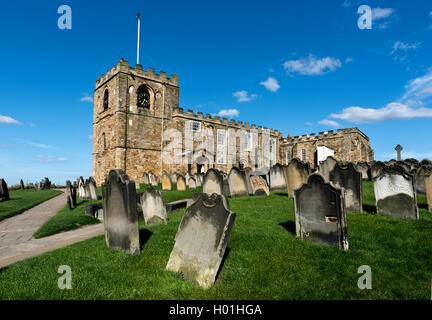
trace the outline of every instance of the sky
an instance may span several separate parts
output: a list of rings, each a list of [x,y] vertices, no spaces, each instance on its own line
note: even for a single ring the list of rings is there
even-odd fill
[[[403,158],[432,159],[431,119],[432,114],[432,2],[423,0],[401,1],[310,0],[274,1],[222,1],[172,1],[57,1],[3,1],[0,6],[0,175],[10,184],[39,181],[46,176],[54,183],[62,184],[79,176],[89,177],[92,172],[92,101],[95,80],[123,58],[133,67],[136,61],[137,12],[141,13],[140,63],[143,67],[178,75],[180,84],[180,107],[222,116],[282,131],[284,137],[345,128],[357,127],[369,137],[377,160],[388,160],[396,157],[395,145],[401,144]],[[62,4],[71,7],[71,29],[59,29],[58,21],[64,13],[57,11]],[[364,28],[364,12],[358,13],[360,5],[370,6],[372,19],[371,29]]]

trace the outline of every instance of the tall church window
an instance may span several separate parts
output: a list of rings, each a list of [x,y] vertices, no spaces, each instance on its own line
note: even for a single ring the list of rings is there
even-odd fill
[[[104,93],[103,100],[103,109],[104,111],[108,109],[109,105],[109,92],[107,88]]]
[[[103,138],[103,145],[105,151],[106,149],[106,137],[105,133],[102,134]]]
[[[306,149],[302,149],[301,154],[301,160],[304,162],[306,162]]]
[[[288,165],[291,159],[291,155],[290,151],[287,151],[286,154],[286,165]]]
[[[226,131],[221,129],[218,129],[217,132],[217,164],[226,164],[226,142],[227,138]]]
[[[139,87],[137,91],[137,104],[138,108],[143,108],[150,109],[150,93],[146,86],[144,85],[143,85]]]
[[[245,132],[245,151],[250,152],[252,152],[253,146],[253,136],[251,132]]]
[[[270,165],[274,165],[276,162],[276,139],[274,138],[270,138]]]

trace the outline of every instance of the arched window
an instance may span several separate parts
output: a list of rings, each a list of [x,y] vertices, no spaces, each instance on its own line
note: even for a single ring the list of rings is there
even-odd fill
[[[103,135],[103,145],[105,151],[106,149],[106,138],[105,133],[101,134]]]
[[[109,92],[107,88],[104,93],[103,102],[103,107],[104,111],[108,109],[109,105]]]
[[[137,104],[138,108],[143,108],[150,109],[150,93],[146,86],[145,85],[141,85],[137,91]]]

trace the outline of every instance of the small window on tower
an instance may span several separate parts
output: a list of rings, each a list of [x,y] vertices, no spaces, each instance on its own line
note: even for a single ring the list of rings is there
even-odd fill
[[[104,150],[106,150],[106,138],[105,133],[101,134],[103,135],[103,142]]]
[[[201,122],[197,121],[190,121],[190,131],[193,132],[200,132],[201,130]]]
[[[103,109],[104,111],[108,109],[109,105],[109,92],[107,88],[104,93],[103,102]]]
[[[302,149],[301,158],[303,159],[300,159],[304,162],[306,162],[306,149]]]
[[[140,86],[137,92],[137,104],[138,108],[143,108],[150,109],[150,95],[149,91],[144,84],[143,86]]]

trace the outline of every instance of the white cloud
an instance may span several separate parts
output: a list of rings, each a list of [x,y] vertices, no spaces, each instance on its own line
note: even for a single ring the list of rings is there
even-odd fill
[[[329,72],[334,71],[342,65],[341,61],[337,58],[327,57],[320,59],[312,54],[308,54],[310,55],[306,58],[301,58],[297,60],[289,60],[283,63],[283,68],[289,73],[298,73],[304,75],[322,75]]]
[[[392,8],[382,8],[378,7],[372,9],[372,19],[375,20],[379,20],[384,19],[389,17],[394,13],[394,9]]]
[[[419,108],[415,108],[409,107],[401,103],[393,102],[381,108],[376,109],[370,108],[364,108],[355,106],[343,109],[340,113],[336,113],[330,114],[329,118],[339,119],[354,123],[369,123],[378,122],[396,119],[402,119],[425,118],[432,117],[432,109],[423,107]]]
[[[38,155],[35,157],[39,158],[37,160],[37,162],[43,163],[47,163],[62,162],[67,161],[67,159],[63,157],[46,156],[42,155]]]
[[[347,64],[353,61],[353,59],[351,58],[346,58],[345,63],[346,64]]]
[[[408,151],[402,150],[401,154],[403,159],[412,158],[420,160],[427,159],[432,159],[432,152],[423,153],[419,152]],[[383,156],[384,158],[393,159],[391,158],[396,159],[397,155],[396,151],[392,151],[394,152],[390,152],[383,154]]]
[[[220,111],[219,111],[217,115],[221,117],[238,117],[240,113],[237,109],[225,109]]]
[[[333,120],[324,119],[318,122],[318,123],[326,126],[339,127],[340,127],[340,124],[337,122]]]
[[[410,50],[416,50],[423,44],[420,42],[410,44],[399,41],[397,41],[393,44],[391,53],[394,57],[394,60],[404,61],[407,57],[406,52]]]
[[[91,97],[91,96],[87,94],[83,94],[83,97],[80,98],[80,101],[83,102],[88,102],[92,103],[93,101],[93,97]]]
[[[89,137],[89,140],[93,140],[93,135],[89,135],[88,139]]]
[[[427,73],[423,76],[412,80],[408,82],[405,86],[406,91],[400,100],[401,102],[406,103],[411,102],[416,102],[417,104],[421,104],[424,102],[428,103],[432,96],[432,68],[430,68]]]
[[[278,83],[277,79],[276,79],[272,77],[267,77],[269,78],[265,81],[259,83],[264,86],[267,90],[274,92],[276,92],[280,87],[280,85]]]
[[[251,94],[249,95],[247,91],[243,90],[233,93],[233,95],[236,99],[237,97],[238,102],[246,102],[254,100],[258,97],[257,96],[256,94]]]
[[[8,116],[6,116],[0,115],[0,123],[7,124],[16,124],[20,125],[22,124],[18,121]]]
[[[33,142],[21,139],[17,139],[19,138],[15,139],[18,141],[22,141],[22,142],[31,146],[32,146],[45,149],[54,149],[54,147],[47,145]]]

